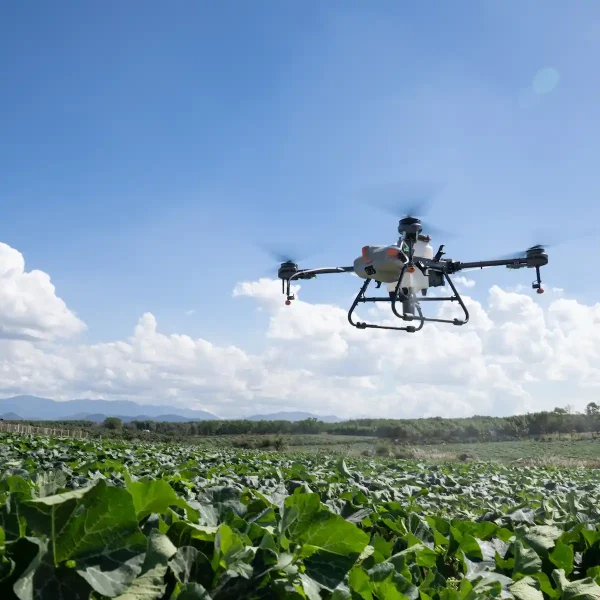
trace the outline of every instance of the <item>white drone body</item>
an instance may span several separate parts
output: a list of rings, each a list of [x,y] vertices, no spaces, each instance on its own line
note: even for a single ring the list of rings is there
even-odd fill
[[[354,271],[360,278],[378,281],[386,284],[388,292],[394,292],[396,288],[404,266],[408,261],[408,248],[400,239],[397,245],[381,246],[365,246],[362,250],[362,255],[354,260]],[[417,268],[405,270],[399,288],[407,289],[414,294],[430,288],[430,278]],[[414,259],[418,261],[419,258],[433,260],[434,252],[430,242],[430,236],[420,235],[414,245]]]

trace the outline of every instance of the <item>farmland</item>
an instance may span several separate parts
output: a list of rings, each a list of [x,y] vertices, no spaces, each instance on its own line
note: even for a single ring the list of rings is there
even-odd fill
[[[449,600],[504,597],[522,599],[600,599],[600,472],[580,467],[568,469],[484,462],[440,462],[338,456],[325,452],[282,452],[140,442],[49,439],[3,434],[0,448],[1,480],[0,589],[2,599],[105,599],[276,599]]]

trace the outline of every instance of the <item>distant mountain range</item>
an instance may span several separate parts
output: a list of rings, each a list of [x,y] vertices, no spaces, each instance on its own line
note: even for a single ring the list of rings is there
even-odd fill
[[[282,420],[294,422],[311,418],[316,418],[321,421],[330,423],[341,422],[344,420],[334,415],[321,416],[306,412],[298,411],[287,412],[282,411],[274,413],[258,415],[253,415],[245,418],[246,420],[257,421],[263,420],[272,421]]]
[[[149,420],[169,422],[179,422],[217,420],[221,418],[206,411],[172,407],[163,405],[142,405],[133,401],[80,399],[60,401],[32,396],[17,396],[0,400],[0,418],[7,420],[36,420],[47,421],[70,420],[84,420],[101,422],[109,416],[120,418],[124,422]],[[242,416],[236,418],[255,421],[264,420],[278,420],[297,421],[313,417],[325,422],[339,422],[344,420],[332,415],[320,416],[305,412],[279,412],[271,414]]]

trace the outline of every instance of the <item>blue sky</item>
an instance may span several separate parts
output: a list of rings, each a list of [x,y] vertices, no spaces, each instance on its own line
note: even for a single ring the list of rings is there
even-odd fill
[[[538,227],[560,237],[562,228],[595,225],[600,214],[598,181],[600,80],[596,64],[600,49],[600,6],[596,3],[472,1],[460,2],[245,2],[9,3],[0,8],[0,196],[1,200],[0,239],[23,252],[28,266],[49,272],[61,298],[89,325],[85,337],[92,342],[125,338],[144,311],[155,313],[161,330],[205,337],[213,342],[259,347],[264,325],[251,300],[230,297],[236,282],[266,275],[270,259],[251,244],[257,239],[291,242],[314,251],[314,264],[351,264],[363,245],[395,242],[397,223],[384,214],[363,207],[358,190],[375,183],[408,179],[440,179],[448,183],[430,218],[440,227],[458,230],[462,236],[447,243],[448,256],[472,261],[527,247]],[[597,236],[575,243],[576,259],[564,254],[569,245],[552,251],[544,279],[589,304],[597,299],[600,284],[579,252],[598,258]],[[302,290],[307,301],[343,302],[359,286],[355,277],[315,281]],[[472,293],[485,295],[490,283],[530,285],[532,272],[495,270],[474,274],[481,283]],[[537,72],[549,68],[558,73],[558,84],[547,94],[533,88]]]

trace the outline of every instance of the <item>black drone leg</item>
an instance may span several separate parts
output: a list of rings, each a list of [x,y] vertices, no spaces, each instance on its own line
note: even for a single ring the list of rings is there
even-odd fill
[[[532,283],[532,288],[536,290],[538,294],[541,294],[545,292],[541,286],[541,281],[540,266],[536,265],[535,267],[536,273],[536,279],[537,280]]]
[[[371,279],[367,278],[364,283],[356,297],[348,313],[348,319],[350,324],[360,329],[364,329],[366,326],[366,324],[360,322],[354,323],[352,319],[352,314],[358,304],[364,296],[364,294],[370,283]]]
[[[411,332],[418,331],[422,326],[422,322],[420,328],[415,328],[414,326],[400,327],[378,325],[365,323],[366,322],[353,322],[352,315],[357,305],[362,302],[362,303],[379,301],[389,301],[389,298],[367,298],[364,296],[365,292],[371,281],[371,279],[366,279],[355,299],[348,313],[348,320],[350,324],[359,329],[365,329],[367,328],[393,330]]]
[[[455,319],[453,321],[455,325],[462,325],[466,324],[469,320],[469,314],[467,309],[460,295],[456,289],[448,274],[445,273],[444,275],[450,286],[465,315],[465,317],[463,320]]]
[[[290,294],[290,280],[289,278],[284,282],[287,284],[287,288],[285,291],[286,295],[286,299],[285,303],[286,305],[290,305],[292,300],[296,299],[295,298],[293,294]],[[282,281],[283,285],[284,281]]]

